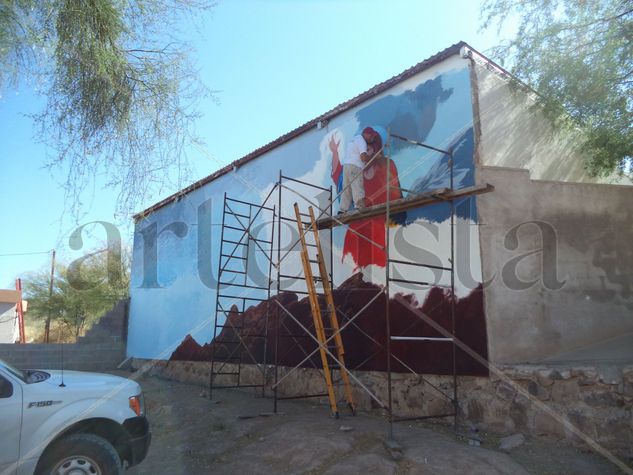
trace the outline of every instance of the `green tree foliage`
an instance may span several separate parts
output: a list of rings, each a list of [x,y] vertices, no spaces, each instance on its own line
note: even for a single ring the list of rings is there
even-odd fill
[[[182,179],[188,168],[183,148],[193,137],[191,133],[193,123],[198,116],[196,104],[207,92],[197,79],[190,57],[190,47],[177,39],[178,27],[188,16],[210,7],[212,2],[188,0],[0,0],[0,87],[6,88],[28,78],[47,99],[45,109],[35,117],[39,139],[56,151],[48,165],[62,167],[67,173],[65,181],[66,190],[72,205],[79,205],[81,192],[100,174],[108,176],[108,184],[119,191],[119,211],[129,211],[157,187],[172,184],[169,180]]]
[[[50,316],[51,326],[56,325],[62,329],[65,336],[77,337],[122,299],[127,298],[129,290],[129,267],[127,258],[102,252],[98,252],[69,264],[58,264],[55,273],[52,298],[49,295],[50,271],[43,270],[29,274],[23,281],[25,298],[28,302],[27,319],[44,322]]]
[[[500,27],[506,22],[518,19],[518,27],[515,38],[496,47],[492,57],[509,65],[511,72],[536,90],[541,96],[540,103],[549,118],[557,124],[583,129],[585,140],[579,145],[587,151],[590,158],[586,165],[591,174],[606,175],[615,171],[625,171],[633,154],[633,0],[484,0],[482,11],[483,27],[487,28],[494,24]]]

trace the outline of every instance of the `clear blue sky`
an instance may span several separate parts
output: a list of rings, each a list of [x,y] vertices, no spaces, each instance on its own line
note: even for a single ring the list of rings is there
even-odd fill
[[[483,53],[497,42],[495,31],[479,32],[479,2],[475,0],[363,1],[309,0],[247,1],[221,1],[201,23],[201,31],[189,28],[203,82],[216,92],[217,104],[208,100],[202,107],[203,116],[195,128],[206,143],[206,154],[192,148],[190,153],[194,166],[193,180],[206,176],[221,166],[240,157],[352,97],[460,40],[464,40]],[[77,258],[98,244],[88,241],[82,250],[69,250],[68,237],[78,224],[100,220],[116,223],[125,242],[131,242],[133,228],[130,217],[115,217],[114,212],[115,192],[97,187],[83,196],[83,215],[78,223],[65,211],[61,174],[54,177],[42,166],[46,159],[46,147],[34,143],[32,121],[25,115],[37,112],[42,104],[29,85],[22,84],[19,89],[5,89],[0,100],[0,142],[2,149],[0,171],[3,230],[0,236],[0,288],[11,288],[15,278],[50,265],[50,250],[56,248],[61,261]],[[177,190],[173,188],[143,204],[142,209]],[[95,240],[104,239],[97,230]]]

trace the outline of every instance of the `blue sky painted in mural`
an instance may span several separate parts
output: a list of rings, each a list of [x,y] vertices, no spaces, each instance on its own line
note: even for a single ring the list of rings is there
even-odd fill
[[[473,160],[474,144],[473,128],[471,127],[464,132],[450,147],[453,151],[454,167],[454,188],[458,189],[474,185],[474,164]],[[448,155],[443,155],[440,160],[435,163],[429,172],[414,183],[411,191],[422,192],[445,187],[450,187],[450,174],[449,159]],[[425,219],[435,222],[442,222],[450,217],[450,206],[447,202],[407,211],[406,223],[410,223],[419,218]],[[477,220],[475,206],[460,206],[461,202],[456,205],[456,213],[458,217],[475,221]],[[469,197],[462,201],[469,201],[473,198]]]
[[[453,93],[453,89],[443,89],[442,84],[442,75],[434,79],[422,83],[413,90],[409,90],[397,95],[389,95],[374,102],[357,112],[356,117],[361,125],[358,131],[360,133],[365,124],[381,124],[393,133],[419,141],[424,141],[435,124],[437,115],[437,108],[438,104],[446,101]],[[394,154],[403,147],[409,146],[400,141],[394,141],[391,148]]]
[[[359,123],[358,134],[368,124],[380,124],[392,133],[447,150],[452,149],[454,154],[454,187],[458,189],[474,185],[474,137],[472,125],[472,109],[470,101],[470,86],[467,68],[457,72],[446,73],[420,84],[416,88],[397,95],[390,95],[379,99],[357,112],[356,117]],[[427,157],[428,166],[421,168],[416,165],[416,170],[411,173],[406,156],[414,155],[416,161],[420,161],[420,147],[394,138],[390,143],[389,151],[400,173],[401,186],[419,193],[445,187],[450,187],[450,176],[449,159],[447,155],[435,153]],[[435,222],[442,222],[450,217],[450,209],[448,204],[439,204],[407,211],[405,219],[396,219],[400,223],[409,224],[420,218]],[[459,115],[454,116],[452,121],[438,120],[439,108],[444,105],[455,105],[459,107]],[[457,216],[476,221],[474,206],[457,206]],[[434,129],[439,129],[440,134],[431,134]],[[456,133],[456,139],[449,138]],[[440,136],[443,143],[437,143]],[[409,185],[411,178],[414,182]]]
[[[473,166],[472,113],[469,71],[465,66],[450,67],[431,80],[411,84],[409,89],[383,96],[332,122],[331,129],[313,129],[288,143],[241,167],[234,173],[226,174],[152,214],[137,227],[132,274],[132,294],[129,354],[142,357],[163,358],[189,333],[200,343],[209,342],[213,334],[210,317],[215,309],[215,281],[217,275],[224,190],[232,197],[260,204],[265,193],[278,178],[280,168],[288,176],[302,178],[327,188],[332,184],[329,167],[331,154],[327,148],[328,135],[333,133],[346,141],[366,125],[389,127],[394,131],[445,149],[455,143],[458,171],[456,187],[469,186],[473,180]],[[397,166],[402,186],[409,188],[449,184],[446,163],[441,154],[401,143],[390,151]],[[144,265],[152,268],[152,262],[143,262],[147,244],[139,233],[156,222],[155,278],[159,285],[155,288],[143,288]],[[407,221],[423,218],[438,222],[449,216],[439,207],[427,207],[407,212]],[[186,236],[180,237],[164,230],[177,220],[191,226]],[[334,235],[335,247],[342,248],[345,229],[337,228]],[[285,193],[288,200],[297,199],[291,193]],[[464,206],[464,213],[469,213],[470,206]],[[249,280],[256,275],[249,269]],[[336,275],[342,275],[340,266]],[[264,272],[266,263],[261,261]]]

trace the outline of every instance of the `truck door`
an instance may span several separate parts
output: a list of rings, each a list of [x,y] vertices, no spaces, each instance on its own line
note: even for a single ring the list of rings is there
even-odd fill
[[[0,438],[0,473],[12,474],[16,473],[17,463],[19,456],[22,413],[22,390],[21,385],[0,371],[0,421],[2,421],[2,435]]]

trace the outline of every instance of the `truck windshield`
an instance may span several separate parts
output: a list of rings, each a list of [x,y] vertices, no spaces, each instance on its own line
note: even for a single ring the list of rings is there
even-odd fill
[[[23,371],[16,368],[15,368],[6,362],[4,360],[0,359],[0,367],[4,368],[5,370],[14,376],[18,378],[24,382],[26,382],[27,378],[27,374]]]

